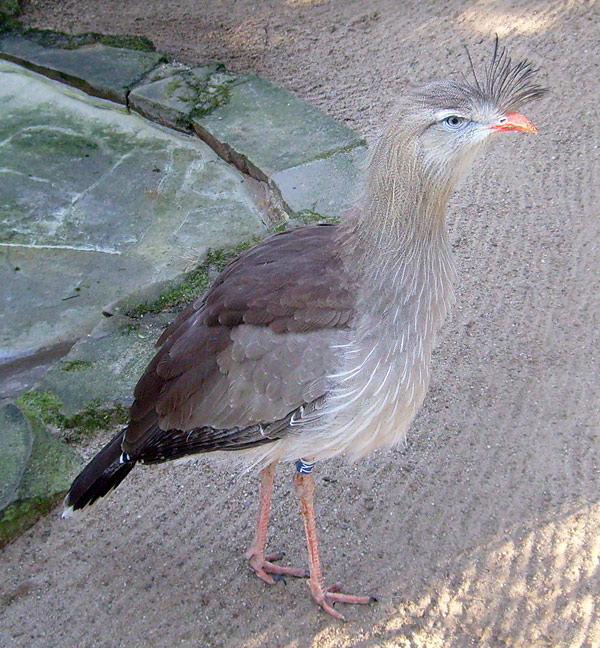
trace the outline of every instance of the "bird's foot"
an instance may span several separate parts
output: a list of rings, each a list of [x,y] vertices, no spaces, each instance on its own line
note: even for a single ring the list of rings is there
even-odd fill
[[[250,549],[246,554],[246,557],[259,578],[270,585],[275,584],[276,580],[284,580],[285,575],[300,578],[309,578],[310,574],[308,570],[300,568],[286,567],[275,564],[275,561],[281,560],[285,554],[284,552],[278,552],[267,554]],[[269,574],[275,574],[274,578]]]
[[[341,585],[335,584],[325,588],[318,584],[311,582],[310,587],[313,599],[327,612],[337,619],[344,621],[346,620],[344,616],[333,608],[336,602],[340,602],[350,604],[367,604],[377,602],[376,598],[372,596],[359,596],[340,593]]]

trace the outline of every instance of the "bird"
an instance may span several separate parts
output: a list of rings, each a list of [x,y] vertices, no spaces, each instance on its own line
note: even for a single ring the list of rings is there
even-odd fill
[[[261,468],[258,518],[254,538],[246,557],[257,576],[269,585],[288,576],[307,578],[313,600],[333,617],[344,620],[335,603],[369,604],[376,598],[343,593],[339,585],[326,586],[321,565],[313,504],[315,463],[341,454],[354,461],[375,449],[401,443],[428,390],[431,357],[437,334],[455,300],[454,287],[457,278],[445,215],[450,196],[494,134],[504,132],[538,133],[534,124],[517,110],[547,92],[536,81],[537,70],[526,60],[515,64],[496,38],[491,61],[478,76],[467,49],[470,73],[409,87],[403,93],[372,150],[362,190],[353,209],[337,224],[307,225],[276,234],[238,256],[221,272],[208,292],[189,304],[158,338],[157,351],[135,387],[129,421],[89,463],[75,479],[65,499],[64,517],[89,505],[118,486],[137,463],[152,464],[213,451],[240,452],[247,466]],[[295,465],[293,481],[306,533],[308,570],[280,565],[281,553],[266,553],[267,528],[275,469],[280,460]]]

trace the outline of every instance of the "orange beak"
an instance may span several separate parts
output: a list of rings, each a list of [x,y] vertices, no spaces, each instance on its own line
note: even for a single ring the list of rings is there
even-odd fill
[[[538,130],[534,124],[527,118],[519,113],[514,112],[512,113],[508,113],[496,123],[488,127],[495,132],[512,131],[518,131],[538,134]]]

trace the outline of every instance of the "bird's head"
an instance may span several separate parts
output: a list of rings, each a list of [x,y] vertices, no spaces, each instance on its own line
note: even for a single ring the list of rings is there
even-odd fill
[[[477,77],[470,58],[473,81],[448,79],[435,81],[408,91],[400,102],[383,138],[397,143],[396,152],[404,158],[420,162],[417,166],[426,172],[428,180],[453,188],[468,172],[474,159],[493,133],[513,131],[538,133],[532,122],[518,111],[525,104],[543,95],[547,91],[534,82],[535,71],[527,60],[514,65],[504,49],[499,50],[497,38],[492,59],[481,80]]]

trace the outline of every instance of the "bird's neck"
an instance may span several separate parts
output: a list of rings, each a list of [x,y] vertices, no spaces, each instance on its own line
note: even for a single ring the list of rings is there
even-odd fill
[[[378,144],[369,167],[365,192],[356,210],[340,225],[341,247],[349,272],[356,280],[364,307],[373,310],[384,308],[386,304],[398,304],[426,291],[432,291],[431,301],[442,301],[437,306],[445,312],[453,299],[452,288],[455,272],[450,251],[449,238],[445,218],[446,206],[455,184],[452,177],[437,176],[421,157],[414,142],[408,141],[400,146],[384,137]]]

